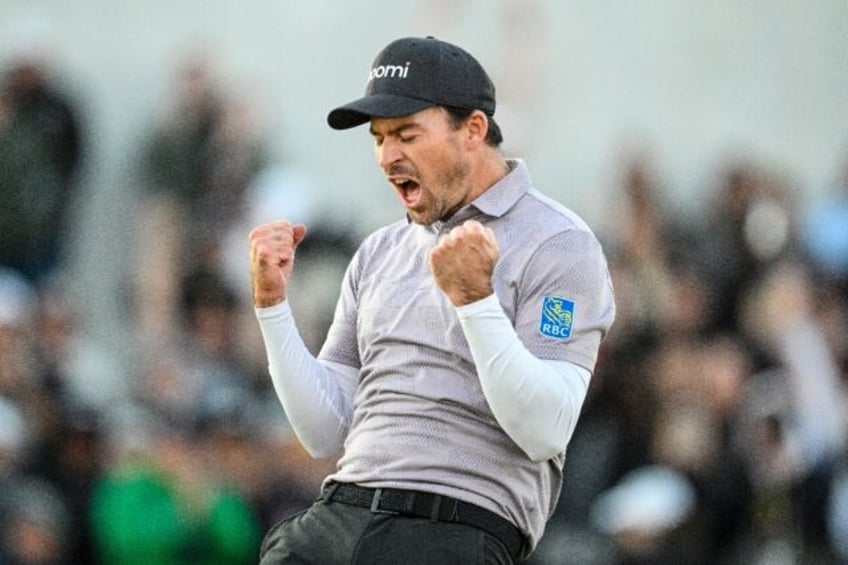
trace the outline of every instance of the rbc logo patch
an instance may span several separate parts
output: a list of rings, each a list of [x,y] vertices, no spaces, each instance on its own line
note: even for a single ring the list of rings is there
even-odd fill
[[[545,296],[543,302],[541,316],[541,320],[539,329],[542,334],[555,338],[566,339],[571,336],[572,330],[575,303],[557,296]]]

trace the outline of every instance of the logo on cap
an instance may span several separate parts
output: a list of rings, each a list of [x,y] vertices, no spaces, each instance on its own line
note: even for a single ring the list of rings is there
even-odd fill
[[[409,68],[410,62],[406,62],[406,65],[382,65],[375,67],[369,72],[368,79],[369,81],[377,78],[406,78]]]
[[[474,110],[479,109],[491,117],[495,110],[495,91],[492,82],[478,61],[471,55],[458,46],[431,38],[406,37],[391,42],[375,58],[368,73],[364,96],[331,111],[326,119],[333,129],[345,129],[366,123],[374,117],[391,118],[409,115],[434,105],[441,105]]]

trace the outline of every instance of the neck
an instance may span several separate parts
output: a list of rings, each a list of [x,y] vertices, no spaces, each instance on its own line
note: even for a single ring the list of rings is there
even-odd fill
[[[474,185],[472,191],[471,197],[469,201],[474,199],[483,193],[507,175],[510,171],[509,165],[501,153],[496,148],[492,148],[485,156],[481,157],[477,167],[477,172],[472,176]]]

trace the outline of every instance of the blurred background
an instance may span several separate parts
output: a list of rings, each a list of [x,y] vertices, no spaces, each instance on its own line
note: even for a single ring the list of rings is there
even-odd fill
[[[616,289],[619,317],[605,343],[567,460],[565,490],[533,563],[848,563],[848,396],[848,4],[841,0],[806,2],[559,2],[555,0],[412,0],[361,2],[206,1],[143,2],[0,0],[0,563],[255,563],[262,536],[275,521],[310,504],[333,461],[310,461],[293,438],[271,388],[250,299],[245,235],[256,223],[283,216],[309,225],[291,301],[307,346],[317,352],[329,323],[345,264],[364,235],[403,213],[376,167],[367,130],[331,131],[325,121],[328,110],[361,95],[372,59],[387,42],[404,35],[432,35],[462,45],[480,59],[497,84],[505,153],[526,159],[538,188],[585,216],[605,246]]]

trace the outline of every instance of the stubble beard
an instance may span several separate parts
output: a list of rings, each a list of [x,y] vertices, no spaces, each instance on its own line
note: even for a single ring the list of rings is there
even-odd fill
[[[470,182],[469,178],[471,168],[469,162],[463,159],[457,159],[452,166],[439,175],[434,185],[437,189],[429,191],[431,198],[431,204],[419,212],[409,211],[408,215],[413,222],[422,225],[431,225],[437,221],[446,221],[451,217],[464,205],[466,196],[470,191]]]

